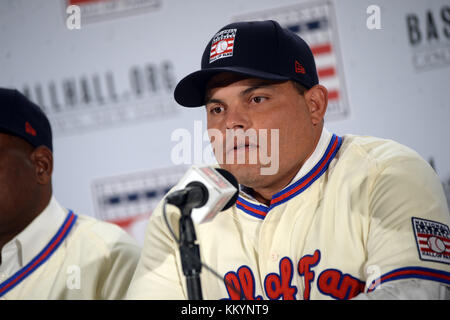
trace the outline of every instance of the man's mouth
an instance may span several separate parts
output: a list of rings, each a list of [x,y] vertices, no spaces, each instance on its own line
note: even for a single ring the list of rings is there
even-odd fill
[[[247,143],[243,144],[237,144],[233,146],[233,147],[228,150],[228,152],[233,151],[246,151],[255,148],[259,147],[258,146],[257,144]]]

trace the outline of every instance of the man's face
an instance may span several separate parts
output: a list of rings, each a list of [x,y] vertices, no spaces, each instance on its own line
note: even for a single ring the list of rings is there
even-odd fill
[[[305,160],[314,151],[315,141],[315,135],[309,109],[304,97],[300,94],[290,81],[278,83],[256,78],[238,78],[234,75],[227,73],[222,73],[212,78],[208,83],[205,100],[206,104],[208,130],[214,129],[221,132],[221,143],[216,143],[217,136],[210,133],[210,137],[216,157],[221,167],[231,172],[238,179],[239,183],[254,189],[265,188],[276,183],[286,177],[295,175]],[[263,128],[267,133],[267,139],[263,139],[264,135],[258,134],[257,141],[246,136],[245,144],[238,143],[236,139],[227,139],[227,131],[239,132],[237,135],[250,131],[260,133]],[[261,152],[265,142],[268,152],[272,158],[271,162],[278,161],[277,170],[271,174],[261,174],[261,169],[271,165],[261,161]],[[256,163],[249,161],[251,153],[257,151],[258,156]],[[246,155],[246,163],[237,163],[236,158]],[[232,163],[226,161],[234,157]]]
[[[2,133],[0,133],[0,231],[4,232],[3,228],[11,227],[10,223],[19,217],[16,216],[21,213],[33,202],[29,200],[34,196],[34,192],[36,184],[35,171],[35,167],[31,159],[31,154],[33,151],[33,147],[23,140],[17,137]]]

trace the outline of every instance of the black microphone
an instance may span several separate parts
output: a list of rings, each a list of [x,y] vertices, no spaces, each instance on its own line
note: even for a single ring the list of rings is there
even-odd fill
[[[167,196],[167,202],[178,207],[184,205],[188,205],[192,208],[199,208],[206,204],[209,197],[209,193],[206,187],[202,182],[194,181],[189,183],[186,187],[180,190],[176,191],[172,193]]]

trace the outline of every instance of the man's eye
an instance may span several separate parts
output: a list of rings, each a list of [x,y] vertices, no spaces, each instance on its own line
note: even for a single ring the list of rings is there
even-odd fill
[[[252,98],[252,102],[256,103],[260,103],[264,101],[265,100],[267,99],[265,97],[257,96]]]
[[[214,107],[210,109],[210,113],[217,114],[221,113],[223,111],[223,107],[217,106],[215,107]]]

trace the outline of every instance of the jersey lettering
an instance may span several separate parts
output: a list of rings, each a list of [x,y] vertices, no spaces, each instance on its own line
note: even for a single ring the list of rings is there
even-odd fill
[[[316,250],[313,255],[306,255],[299,260],[298,267],[298,271],[299,275],[304,277],[304,282],[305,282],[304,286],[303,299],[308,301],[310,298],[311,282],[314,281],[315,275],[314,271],[311,270],[311,268],[316,266],[320,260],[320,251]]]
[[[320,273],[316,282],[316,286],[321,294],[337,299],[350,299],[364,291],[365,286],[364,282],[348,274],[344,274],[340,271],[336,269],[326,269]],[[292,282],[294,272],[293,263],[289,257],[284,257],[280,260],[279,267],[279,273],[268,273],[264,280],[264,290],[268,298],[274,300],[278,299],[289,300],[295,300],[298,289]],[[229,299],[234,300],[239,300],[243,298],[247,300],[262,300],[262,295],[255,296],[255,278],[253,272],[250,267],[243,265],[235,272],[231,271],[226,274],[224,278]],[[319,264],[321,258],[321,254],[320,250],[315,250],[314,254],[304,256],[298,261],[297,268],[298,274],[303,278],[304,284],[303,299],[309,300],[311,295],[311,290],[316,277],[313,268]]]
[[[246,300],[262,300],[262,296],[255,297],[255,281],[253,273],[251,269],[247,266],[241,266],[236,273],[229,271],[225,276],[225,282],[229,297],[229,299],[234,300],[241,300],[241,296]]]
[[[346,299],[350,299],[354,297],[360,293],[364,291],[365,283],[355,278],[348,274],[343,275],[341,271],[334,269],[326,269],[319,275],[317,283],[319,289],[322,294],[327,295],[339,300]]]
[[[267,275],[264,282],[265,288],[266,293],[270,300],[275,300],[280,298],[280,296],[284,300],[295,300],[295,295],[297,291],[297,287],[291,285],[293,274],[293,265],[290,259],[285,257],[280,260],[279,275],[275,273],[271,273]]]

